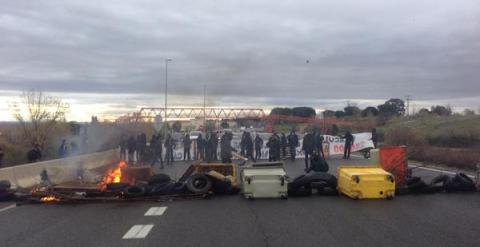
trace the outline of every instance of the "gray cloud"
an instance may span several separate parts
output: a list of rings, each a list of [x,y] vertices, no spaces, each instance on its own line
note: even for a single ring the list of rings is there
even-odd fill
[[[480,102],[479,68],[480,64],[480,5],[475,1],[300,1],[112,1],[5,1],[0,8],[0,90],[20,90],[35,88],[53,92],[115,94],[133,104],[144,104],[122,95],[163,94],[164,70],[164,58],[173,58],[169,68],[170,91],[191,104],[199,103],[189,98],[201,94],[203,85],[207,85],[209,95],[220,104],[250,104],[252,98],[264,103],[284,105],[316,102],[325,106],[353,99],[374,100],[411,95],[417,99],[434,101],[467,98],[477,107]]]

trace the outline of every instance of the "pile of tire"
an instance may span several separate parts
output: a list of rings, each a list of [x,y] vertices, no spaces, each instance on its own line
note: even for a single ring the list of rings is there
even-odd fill
[[[336,189],[337,185],[337,180],[335,176],[325,172],[311,172],[306,174],[298,176],[288,183],[288,195],[294,197],[311,196],[314,188],[320,195],[337,195],[338,193]]]
[[[11,190],[11,185],[9,181],[5,180],[0,180],[0,201],[7,201],[12,200],[14,199],[14,195],[12,191]]]
[[[411,194],[429,194],[439,192],[473,192],[477,190],[474,181],[470,177],[463,173],[457,173],[453,177],[446,175],[440,175],[433,178],[428,184],[419,177],[412,177],[407,179],[406,186],[397,188],[396,191],[396,195]]]

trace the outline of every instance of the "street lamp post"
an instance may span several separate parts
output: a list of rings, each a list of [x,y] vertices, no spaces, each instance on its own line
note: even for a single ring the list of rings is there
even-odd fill
[[[165,125],[164,132],[164,138],[166,138],[167,134],[167,102],[168,84],[168,62],[173,60],[169,58],[168,58],[166,59],[165,60],[165,98],[164,115],[164,121]]]

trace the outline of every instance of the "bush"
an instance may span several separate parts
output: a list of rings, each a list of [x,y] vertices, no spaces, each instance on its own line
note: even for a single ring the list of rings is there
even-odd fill
[[[462,149],[446,148],[423,146],[418,146],[414,147],[408,147],[408,154],[409,158],[417,161],[426,162],[445,165],[462,169],[474,170],[476,169],[476,165],[480,160],[480,149]]]
[[[394,145],[399,146],[397,145],[416,146],[422,146],[426,145],[426,143],[425,139],[411,128],[407,127],[399,127],[401,128],[390,129],[384,132],[384,140],[387,145]]]

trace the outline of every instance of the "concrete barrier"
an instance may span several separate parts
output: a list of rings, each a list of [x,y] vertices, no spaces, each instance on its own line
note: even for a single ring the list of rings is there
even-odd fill
[[[40,183],[41,181],[40,175],[43,170],[46,170],[51,182],[56,183],[60,183],[75,180],[78,176],[80,170],[84,172],[95,169],[112,165],[112,162],[120,159],[118,148],[107,151],[81,155],[60,159],[51,160],[16,166],[4,168],[0,168],[0,180],[6,180],[10,181],[13,187],[30,187]]]

